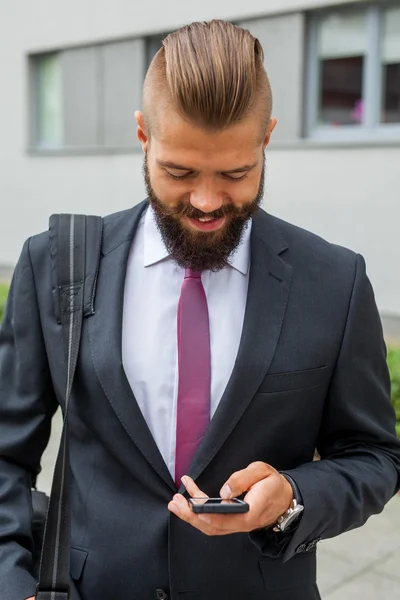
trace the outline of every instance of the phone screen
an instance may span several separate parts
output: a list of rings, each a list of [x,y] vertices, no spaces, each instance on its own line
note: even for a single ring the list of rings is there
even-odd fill
[[[196,505],[235,505],[242,504],[241,500],[236,499],[226,500],[219,498],[210,498],[206,499],[200,498],[190,498],[191,502]]]

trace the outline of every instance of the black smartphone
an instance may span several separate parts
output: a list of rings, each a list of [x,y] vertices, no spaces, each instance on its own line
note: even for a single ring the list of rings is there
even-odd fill
[[[225,500],[221,498],[188,498],[193,512],[197,514],[202,513],[211,513],[230,514],[245,513],[249,511],[249,505],[245,502],[236,498],[229,500]]]

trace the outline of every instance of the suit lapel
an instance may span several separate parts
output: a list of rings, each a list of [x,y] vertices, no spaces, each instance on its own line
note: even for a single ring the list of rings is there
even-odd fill
[[[251,239],[251,263],[249,285],[243,329],[237,357],[233,371],[223,396],[195,457],[188,474],[195,479],[201,474],[219,450],[236,425],[252,399],[266,374],[272,361],[279,338],[288,300],[292,273],[292,268],[278,256],[287,248],[271,217],[260,209],[254,218]]]
[[[127,265],[131,245],[139,222],[147,203],[142,203],[133,209],[122,214],[119,220],[104,228],[103,255],[101,262],[96,297],[96,314],[88,320],[92,359],[97,377],[108,400],[125,430],[151,465],[172,490],[176,490],[175,485],[134,396],[123,368],[122,357],[122,324],[124,291]]]

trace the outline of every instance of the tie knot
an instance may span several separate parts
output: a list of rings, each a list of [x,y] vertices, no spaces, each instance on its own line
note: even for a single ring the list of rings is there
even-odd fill
[[[185,279],[192,278],[201,278],[201,271],[194,271],[191,269],[185,269]]]

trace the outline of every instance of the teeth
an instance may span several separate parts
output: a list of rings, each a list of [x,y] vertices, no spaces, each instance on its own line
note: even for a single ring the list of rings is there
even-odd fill
[[[202,222],[209,222],[214,220],[214,218],[212,217],[206,217],[202,218],[197,219]]]

